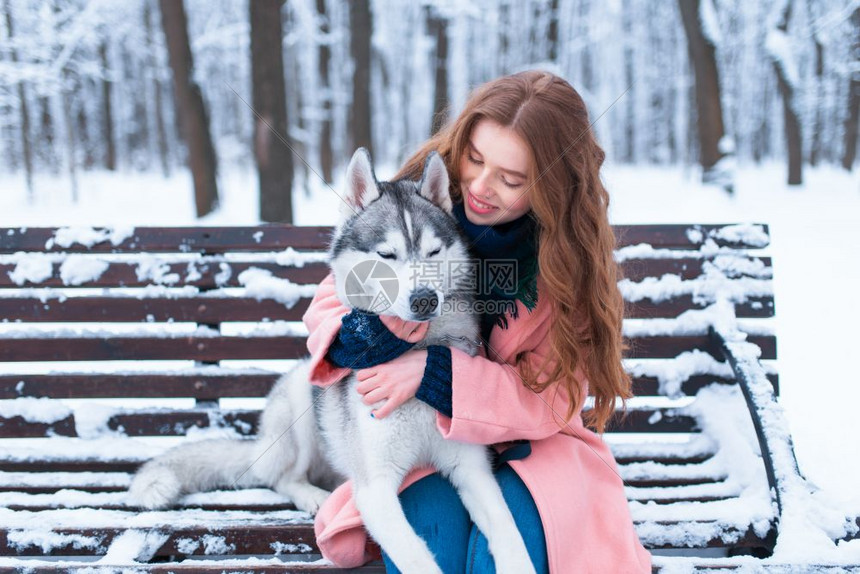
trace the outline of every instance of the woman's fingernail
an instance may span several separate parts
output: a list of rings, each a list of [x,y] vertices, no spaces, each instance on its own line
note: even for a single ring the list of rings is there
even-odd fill
[[[370,414],[371,418],[375,418],[375,416],[374,412],[371,412]]]

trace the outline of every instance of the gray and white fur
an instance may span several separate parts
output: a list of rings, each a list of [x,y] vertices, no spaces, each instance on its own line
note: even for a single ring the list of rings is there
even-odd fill
[[[308,381],[308,362],[302,361],[273,387],[261,417],[260,432],[255,440],[212,440],[179,446],[143,465],[134,478],[128,494],[144,508],[159,508],[175,503],[182,494],[224,487],[267,486],[292,499],[298,508],[314,514],[336,484],[345,477],[353,480],[353,497],[368,531],[403,573],[442,573],[427,546],[408,524],[396,492],[408,472],[419,466],[432,465],[455,486],[473,521],[487,538],[499,574],[534,573],[528,553],[491,470],[488,452],[484,446],[443,439],[436,427],[436,410],[417,399],[409,400],[384,419],[371,418],[370,412],[382,404],[364,405],[353,373],[327,389],[314,389]],[[368,153],[362,148],[354,154],[347,171],[347,200],[329,252],[338,296],[345,305],[376,312],[379,299],[355,297],[353,267],[368,261],[384,264],[397,275],[397,294],[385,312],[412,321],[431,321],[425,339],[415,345],[416,350],[431,345],[450,345],[474,356],[478,346],[478,321],[471,308],[470,277],[462,271],[469,266],[460,266],[456,276],[447,276],[456,261],[469,261],[468,250],[451,212],[448,175],[442,159],[434,154],[429,157],[421,181],[376,182]],[[383,289],[368,278],[363,287],[372,293]]]

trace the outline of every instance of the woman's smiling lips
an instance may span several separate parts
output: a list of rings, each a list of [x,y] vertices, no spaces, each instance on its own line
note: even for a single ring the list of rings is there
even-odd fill
[[[481,202],[475,198],[473,194],[467,191],[467,196],[469,204],[473,211],[479,214],[486,214],[491,212],[497,209],[497,208],[489,204]]]

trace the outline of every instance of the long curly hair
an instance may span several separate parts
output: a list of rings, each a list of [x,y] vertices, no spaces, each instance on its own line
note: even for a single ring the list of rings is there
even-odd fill
[[[624,403],[632,396],[630,377],[623,368],[621,358],[626,347],[622,335],[623,299],[617,285],[622,275],[614,256],[615,237],[608,219],[609,196],[600,179],[599,171],[605,157],[592,132],[584,102],[571,85],[558,76],[543,71],[526,71],[491,81],[474,90],[458,118],[442,129],[409,158],[395,178],[420,179],[425,159],[431,151],[437,151],[444,160],[451,176],[451,194],[454,201],[462,201],[459,168],[474,127],[481,119],[490,119],[516,133],[527,145],[531,152],[530,195],[531,209],[539,227],[538,269],[544,284],[543,293],[553,307],[550,337],[554,356],[540,367],[538,373],[521,370],[528,386],[539,393],[556,382],[564,386],[571,400],[567,421],[581,408],[585,393],[576,371],[584,372],[588,381],[588,392],[594,396],[594,407],[582,415],[586,424],[602,433],[615,408],[617,397]]]

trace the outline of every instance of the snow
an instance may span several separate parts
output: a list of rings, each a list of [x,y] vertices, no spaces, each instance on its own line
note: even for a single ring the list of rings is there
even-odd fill
[[[675,398],[682,396],[681,384],[691,376],[708,374],[729,379],[732,375],[730,367],[725,363],[717,361],[709,354],[697,349],[683,353],[671,361],[665,360],[656,361],[652,360],[625,360],[625,365],[632,376],[641,377],[656,377],[659,383],[659,393]]]
[[[82,226],[76,226],[74,227],[63,227],[58,229],[55,233],[53,238],[49,239],[45,246],[47,250],[56,246],[67,248],[77,244],[89,247],[109,240],[112,245],[117,246],[134,234],[134,226],[111,227],[100,229]]]
[[[658,302],[684,295],[691,295],[695,304],[712,304],[720,294],[730,293],[730,299],[736,303],[746,302],[749,297],[761,297],[773,294],[770,281],[746,278],[729,280],[721,273],[713,273],[713,268],[705,268],[703,276],[690,280],[683,280],[677,275],[666,274],[659,278],[648,277],[641,281],[635,282],[625,279],[619,282],[619,286],[627,301],[634,302],[649,299]]]
[[[245,287],[247,295],[259,300],[266,299],[273,299],[283,304],[289,308],[293,307],[299,299],[312,297],[316,290],[316,285],[297,285],[286,279],[274,277],[270,271],[257,268],[250,268],[238,276],[239,283]]]
[[[0,417],[6,418],[21,417],[28,422],[51,423],[64,419],[72,414],[71,410],[58,401],[45,398],[21,397],[11,400],[0,400]]]
[[[161,284],[172,285],[178,282],[180,278],[177,273],[169,273],[169,265],[161,258],[155,255],[149,254],[142,254],[137,259],[136,275],[139,281],[150,281],[156,284]],[[193,262],[189,262],[189,269],[192,268]]]
[[[722,42],[722,35],[716,10],[712,0],[701,0],[699,7],[699,17],[701,24],[702,33],[707,42],[711,44],[714,48],[719,48]]]
[[[138,562],[148,562],[157,551],[169,538],[169,534],[150,530],[146,531],[131,529],[124,531],[113,539],[105,555],[98,561],[107,564]]]
[[[88,282],[97,280],[109,267],[109,263],[100,259],[94,258],[90,256],[73,254],[66,257],[60,268],[60,276],[64,285],[80,285]]]
[[[32,253],[30,254],[16,254],[16,268],[9,275],[13,282],[20,286],[25,284],[26,282],[39,283],[51,277],[53,269],[53,263],[54,257],[48,254],[40,253]]]
[[[712,288],[671,275],[638,285],[623,283],[631,299],[691,294],[707,305],[728,296],[736,301],[773,294],[776,308],[775,319],[738,321],[742,333],[776,333],[779,349],[778,369],[785,420],[771,425],[782,437],[792,436],[801,471],[814,487],[788,485],[781,543],[772,563],[843,563],[860,561],[860,542],[830,542],[847,531],[846,514],[860,514],[860,496],[855,489],[860,470],[860,437],[855,424],[860,396],[854,349],[860,308],[854,304],[860,269],[850,263],[860,247],[856,226],[860,207],[860,176],[829,168],[806,169],[804,186],[789,189],[784,183],[784,165],[738,166],[734,195],[698,183],[699,172],[680,168],[624,167],[608,164],[603,176],[611,195],[611,216],[614,223],[741,223],[710,235],[694,228],[689,237],[700,247],[682,254],[639,245],[620,249],[615,258],[693,257],[703,259],[703,269],[710,278],[739,278]],[[620,465],[624,478],[646,474],[726,476],[725,482],[663,489],[662,496],[741,496],[706,505],[716,523],[693,525],[685,521],[701,517],[702,505],[696,501],[665,505],[630,502],[639,533],[651,542],[664,535],[696,543],[731,525],[764,527],[773,510],[768,504],[757,443],[752,441],[737,387],[716,385],[700,389],[696,402],[675,401],[662,414],[686,414],[713,431],[718,441],[695,435],[687,442],[660,446],[624,437],[606,437],[616,455],[682,456],[714,453],[706,462],[684,468],[650,462]],[[40,194],[37,204],[28,207],[22,181],[0,178],[5,194],[0,199],[0,226],[69,226],[53,240],[85,245],[131,237],[134,225],[257,224],[252,174],[225,171],[221,210],[202,220],[195,220],[187,175],[180,173],[165,181],[146,174],[81,173],[81,203],[71,205],[63,195]],[[40,515],[0,508],[0,522],[17,535],[16,543],[40,548],[66,542],[49,536],[49,527],[117,525],[134,529],[107,550],[118,562],[134,561],[150,543],[139,532],[163,524],[214,524],[221,520],[262,520],[261,515],[230,511],[216,514],[194,509],[146,513],[119,510],[96,512],[74,507],[94,500],[123,507],[123,493],[87,493],[66,489],[47,495],[0,494],[0,504],[52,504],[58,509]],[[29,399],[0,402],[0,413],[20,412],[29,417],[61,418],[71,412],[89,440],[62,438],[1,445],[4,458],[28,459],[36,457],[146,460],[176,440],[121,439],[105,431],[104,422],[114,408],[82,408],[70,401],[54,401],[51,411]],[[729,367],[696,350],[672,360],[629,360],[625,365],[634,375],[655,377],[666,396],[680,398],[680,383],[693,373],[727,377]],[[627,335],[703,333],[716,316],[708,307],[670,320],[629,320],[624,326]],[[308,195],[295,193],[298,224],[332,224],[341,199],[321,184]],[[254,268],[238,279],[253,296],[292,304],[299,287]],[[773,257],[773,289],[768,289],[771,274],[758,259],[737,257],[714,241],[761,240],[761,230],[752,224],[768,224],[771,242],[761,255]],[[45,280],[62,258],[4,255],[16,263],[13,280],[22,287]],[[186,502],[201,503],[229,499],[235,503],[284,500],[268,490],[195,494]],[[166,258],[155,257],[139,271],[157,285],[149,294],[162,293],[177,281],[165,269]],[[273,261],[298,265],[325,257],[287,250],[279,254],[233,255],[241,261]],[[305,514],[277,510],[264,518],[269,523],[308,520]],[[99,271],[80,260],[69,263],[69,277],[95,276]],[[219,262],[220,286],[234,274],[227,255]],[[48,299],[67,295],[63,290],[21,289]],[[224,540],[188,541],[216,551]],[[631,498],[652,496],[648,488],[627,488]],[[674,558],[666,571],[686,571],[683,560]],[[289,332],[295,325],[271,325],[272,332]],[[193,259],[187,260],[188,276],[200,272]],[[661,520],[681,521],[668,534]],[[27,480],[31,477],[7,473],[2,480]],[[384,179],[394,171],[381,165],[377,172]],[[92,337],[104,334],[102,326],[94,326]],[[102,480],[128,480],[120,473]],[[210,296],[230,296],[225,287]],[[110,233],[91,227],[111,224]],[[0,566],[20,564],[3,557]],[[178,294],[200,296],[193,288]],[[79,544],[98,544],[97,540],[79,540]],[[204,428],[200,433],[229,431]],[[249,564],[246,559],[222,564]],[[94,261],[114,261],[103,255]],[[735,565],[748,559],[732,558]],[[70,480],[50,472],[54,479]]]
[[[791,41],[786,33],[777,29],[772,29],[766,34],[765,47],[769,55],[781,69],[786,81],[792,89],[796,89],[800,84],[800,77],[792,50]]]

